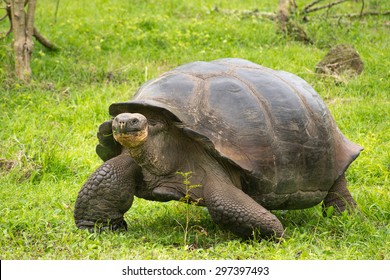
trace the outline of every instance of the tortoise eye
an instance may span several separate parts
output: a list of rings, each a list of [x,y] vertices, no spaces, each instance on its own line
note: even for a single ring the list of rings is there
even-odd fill
[[[151,119],[149,119],[148,122],[149,125],[152,126],[156,126],[158,123],[158,121]]]
[[[167,124],[164,120],[158,119],[148,119],[149,131],[152,135],[157,134],[165,130],[166,130],[166,126]]]

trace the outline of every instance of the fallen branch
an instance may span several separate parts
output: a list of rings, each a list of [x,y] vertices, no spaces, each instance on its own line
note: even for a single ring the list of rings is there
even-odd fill
[[[257,10],[259,9],[247,10],[237,10],[223,9],[219,9],[217,6],[213,8],[214,13],[215,12],[220,13],[227,15],[233,15],[238,16],[242,18],[251,17],[262,18],[266,18],[271,20],[275,20],[277,17],[276,13],[272,12],[264,12]]]
[[[343,17],[352,18],[357,18],[365,16],[377,16],[390,15],[390,11],[387,11],[383,12],[367,12],[351,14],[341,14],[330,16],[333,18],[339,18]]]
[[[310,4],[307,6],[311,6],[309,8],[305,7],[305,9],[303,11],[305,14],[317,11],[324,9],[327,9],[339,4],[349,1],[353,1],[351,0],[340,0],[333,2],[329,3],[329,4],[317,7],[312,8],[314,5],[322,1],[323,0],[318,0],[320,1],[316,1],[312,2],[315,4],[311,5]],[[314,3],[315,2],[317,3]]]
[[[308,10],[315,5],[323,1],[324,0],[316,0],[312,2],[305,6],[303,10],[303,13],[307,13],[307,9]]]
[[[261,12],[256,9],[254,10],[242,11],[241,15],[244,17],[248,16],[253,16],[259,18],[266,18],[271,20],[275,20],[277,16],[276,15],[275,13],[271,12]]]
[[[54,51],[59,49],[56,45],[49,41],[49,40],[39,33],[39,32],[34,26],[33,33],[34,38],[45,47],[50,50],[54,50]]]

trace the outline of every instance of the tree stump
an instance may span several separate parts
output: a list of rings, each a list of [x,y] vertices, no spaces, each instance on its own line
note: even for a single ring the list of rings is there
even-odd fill
[[[50,50],[58,50],[58,47],[52,43],[42,35],[38,31],[34,26],[36,4],[36,0],[3,0],[5,4],[6,15],[0,18],[0,22],[8,18],[10,22],[10,28],[5,36],[10,35],[12,31],[14,35],[13,45],[15,56],[15,72],[17,77],[25,82],[29,82],[32,75],[30,65],[34,44],[32,36],[36,38],[41,44]]]
[[[14,36],[14,40],[13,44],[15,55],[15,67],[16,75],[22,80],[28,82],[31,78],[31,73],[30,62],[34,44],[32,38],[34,26],[34,17],[35,13],[36,1],[35,0],[31,0],[27,2],[23,0],[12,0],[11,3],[11,11],[12,25]],[[27,14],[25,11],[25,6],[27,3]]]

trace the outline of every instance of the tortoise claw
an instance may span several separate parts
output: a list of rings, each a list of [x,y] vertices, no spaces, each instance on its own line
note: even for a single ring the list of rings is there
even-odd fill
[[[87,221],[77,221],[76,224],[78,228],[83,230],[87,230],[91,233],[99,233],[107,231],[126,231],[127,229],[127,223],[123,220],[125,219],[114,219],[116,220],[111,220],[107,223]]]

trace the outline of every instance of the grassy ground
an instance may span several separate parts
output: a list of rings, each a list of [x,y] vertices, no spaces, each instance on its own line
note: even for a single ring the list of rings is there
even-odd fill
[[[32,65],[35,80],[29,85],[24,85],[12,77],[11,37],[0,39],[0,229],[0,259],[390,259],[390,179],[390,80],[390,60],[389,21],[384,17],[366,17],[360,20],[332,19],[325,11],[311,16],[309,23],[302,23],[314,43],[306,45],[280,34],[274,22],[240,12],[249,9],[271,12],[276,9],[276,1],[216,1],[208,0],[186,1],[173,0],[127,1],[112,0],[82,1],[60,0],[59,13],[55,15],[55,1],[39,0],[35,24],[41,32],[62,48],[60,52],[49,52],[36,43]],[[366,149],[348,171],[350,189],[360,208],[361,215],[322,218],[320,206],[300,211],[274,211],[286,228],[286,239],[282,243],[243,241],[213,224],[206,210],[202,208],[190,207],[189,249],[184,247],[182,226],[186,223],[186,205],[173,202],[164,204],[137,199],[126,216],[129,227],[128,232],[95,234],[76,230],[73,219],[73,208],[77,194],[83,183],[101,162],[94,151],[96,140],[95,135],[98,125],[109,117],[107,110],[110,103],[128,100],[141,83],[177,65],[196,60],[210,60],[224,57],[238,57],[248,59],[268,67],[289,71],[299,75],[313,85],[328,105],[343,133]],[[339,43],[348,43],[354,45],[364,60],[365,69],[361,76],[344,83],[337,83],[331,78],[322,78],[314,73],[315,66],[331,47]],[[379,11],[390,10],[388,1],[364,1],[369,9]],[[338,11],[360,12],[354,1]],[[3,22],[0,26],[0,31],[3,35],[9,26]],[[301,5],[310,1],[296,1]]]

